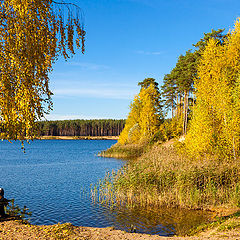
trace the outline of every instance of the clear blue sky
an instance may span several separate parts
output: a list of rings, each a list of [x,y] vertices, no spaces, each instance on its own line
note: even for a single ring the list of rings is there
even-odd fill
[[[227,32],[234,24],[236,18],[240,16],[240,0],[71,0],[81,7],[85,15],[86,45],[86,53],[81,56],[80,51],[66,63],[61,57],[54,66],[54,70],[50,76],[50,85],[54,94],[53,99],[54,109],[46,119],[85,119],[108,118],[118,119],[125,118],[129,111],[129,105],[134,96],[139,90],[137,83],[148,77],[153,77],[161,84],[165,74],[169,73],[176,63],[178,56],[184,53],[206,33],[214,29],[225,28]]]

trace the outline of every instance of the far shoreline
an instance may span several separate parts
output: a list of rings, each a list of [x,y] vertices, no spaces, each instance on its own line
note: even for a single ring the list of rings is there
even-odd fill
[[[35,139],[42,140],[118,140],[119,136],[41,136]]]

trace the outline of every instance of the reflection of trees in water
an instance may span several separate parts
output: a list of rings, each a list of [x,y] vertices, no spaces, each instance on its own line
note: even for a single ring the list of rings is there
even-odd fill
[[[102,212],[108,220],[113,223],[116,228],[127,231],[130,231],[133,227],[136,228],[136,232],[142,233],[157,234],[165,236],[173,235],[174,234],[179,235],[183,235],[187,233],[192,228],[204,222],[208,221],[210,215],[208,212],[192,210],[186,210],[175,208],[161,208],[148,210],[141,207],[137,207],[129,208],[121,206],[110,207],[105,205],[103,207],[107,210]]]

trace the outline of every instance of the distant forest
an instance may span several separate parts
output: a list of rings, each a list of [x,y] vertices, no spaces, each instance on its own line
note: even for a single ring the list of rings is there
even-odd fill
[[[43,121],[39,122],[39,127],[41,137],[42,136],[119,136],[125,125],[125,120],[101,119],[103,120],[69,120],[47,121]]]

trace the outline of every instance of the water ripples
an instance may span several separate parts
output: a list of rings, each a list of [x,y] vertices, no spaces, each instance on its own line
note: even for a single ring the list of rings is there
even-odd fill
[[[118,229],[129,231],[134,227],[137,232],[163,235],[168,236],[176,232],[180,233],[185,229],[190,227],[198,222],[205,221],[208,216],[202,212],[196,213],[197,212],[164,209],[160,209],[149,211],[139,208],[131,209],[120,207],[111,207],[92,202],[90,190],[90,186],[97,184],[98,180],[104,177],[107,171],[116,170],[120,168],[126,162],[116,159],[100,158],[96,156],[97,153],[108,148],[117,141],[109,140],[78,140],[74,141],[56,140],[44,140],[40,141],[35,141],[26,147],[26,155],[20,150],[21,146],[17,141],[12,144],[5,142],[1,142],[0,147],[1,185],[5,189],[6,197],[15,199],[15,203],[23,207],[25,204],[32,212],[31,222],[34,224],[55,224],[59,222],[70,222],[75,225],[97,227],[104,227],[113,226]]]

